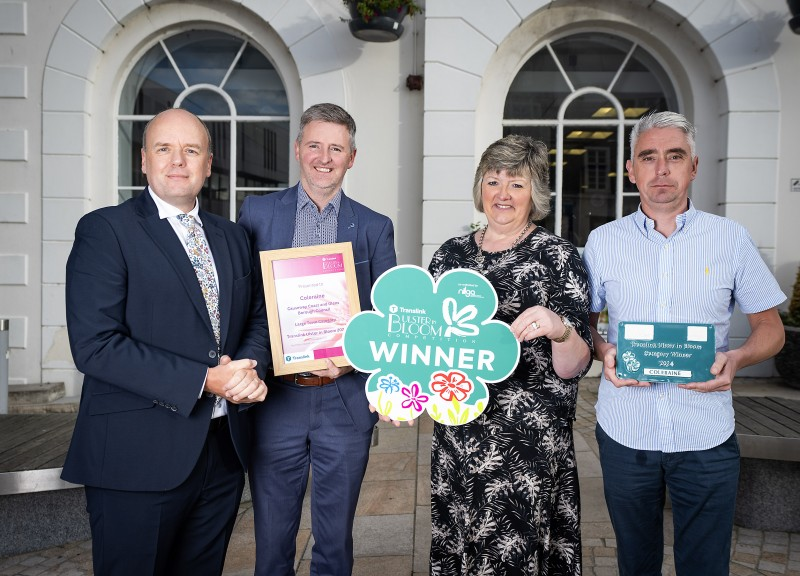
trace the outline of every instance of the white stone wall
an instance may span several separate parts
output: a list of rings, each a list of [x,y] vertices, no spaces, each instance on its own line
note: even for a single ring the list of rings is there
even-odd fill
[[[466,233],[468,223],[480,219],[471,206],[471,181],[480,153],[500,135],[505,94],[518,69],[545,42],[571,33],[600,29],[626,36],[642,44],[661,61],[674,81],[683,109],[698,127],[699,174],[693,186],[693,198],[699,208],[731,217],[747,226],[769,266],[780,270],[783,265],[776,257],[780,186],[776,186],[776,170],[799,156],[800,142],[781,137],[781,80],[797,88],[798,51],[781,47],[781,40],[796,47],[798,42],[788,29],[788,8],[782,0],[759,1],[693,0],[674,2],[550,2],[546,0],[500,0],[490,3],[477,1],[429,0],[426,16],[427,38],[425,58],[429,76],[435,69],[438,79],[429,78],[426,86],[423,235],[422,263],[427,263],[435,250],[446,238]],[[750,332],[746,320],[737,314],[731,332],[731,347],[739,346]],[[795,233],[782,253],[790,261],[797,260],[800,244]],[[741,375],[772,375],[771,361],[744,371]],[[776,52],[780,52],[781,75],[776,67]]]
[[[69,7],[54,0],[37,2],[21,1],[0,1],[0,176],[0,300],[0,317],[9,318],[9,374],[11,383],[37,382],[41,379],[42,348],[41,343],[43,316],[50,313],[59,295],[53,296],[42,287],[42,137],[42,76],[54,32]]]
[[[777,130],[778,143],[775,167],[770,175],[768,170],[763,170],[764,180],[746,180],[739,189],[741,198],[756,197],[775,195],[777,206],[777,216],[774,228],[774,247],[775,275],[785,291],[789,296],[800,264],[800,191],[791,192],[791,181],[800,179],[800,139],[797,134],[800,127],[800,53],[800,35],[791,33],[787,26],[783,26],[774,42],[779,47],[772,60],[779,90],[777,104],[780,112]],[[761,162],[769,163],[768,159]],[[775,179],[774,184],[770,177]]]
[[[0,3],[0,165],[5,176],[0,187],[0,317],[11,318],[11,382],[66,381],[68,394],[78,394],[82,378],[74,369],[65,332],[64,270],[77,220],[87,211],[116,202],[116,110],[122,83],[139,57],[157,40],[192,25],[241,32],[268,52],[282,77],[289,97],[293,133],[303,108],[327,100],[343,105],[355,116],[358,126],[358,159],[344,186],[350,196],[395,219],[399,260],[405,263],[418,263],[420,249],[422,93],[407,91],[404,78],[411,73],[422,73],[423,18],[404,21],[407,31],[399,41],[384,45],[362,43],[351,36],[344,20],[349,14],[340,0],[264,0],[183,2],[128,0],[38,0]],[[290,176],[295,181],[298,171],[292,162]]]
[[[467,225],[476,219],[470,196],[474,168],[484,147],[500,135],[504,96],[519,67],[547,40],[570,33],[598,28],[637,40],[658,57],[676,84],[682,106],[699,127],[700,173],[692,194],[700,208],[727,215],[746,225],[787,292],[800,261],[800,194],[789,192],[789,180],[800,176],[797,95],[800,91],[800,37],[787,30],[788,10],[784,0],[681,0],[666,2],[570,0],[426,0],[426,14],[404,22],[407,31],[397,43],[368,44],[353,39],[342,19],[348,15],[340,0],[197,0],[190,2],[127,0],[0,0],[0,316],[11,320],[10,382],[66,381],[71,394],[79,391],[81,378],[72,365],[64,325],[64,268],[78,218],[87,211],[116,202],[116,108],[122,82],[135,62],[154,42],[188,25],[240,31],[269,52],[286,85],[295,129],[300,111],[311,104],[328,100],[344,105],[358,122],[358,158],[345,183],[347,193],[395,220],[399,262],[425,265],[442,240],[467,232]],[[408,74],[424,75],[424,91],[411,93],[404,85]],[[747,335],[746,321],[736,318],[733,345]],[[761,366],[756,373],[771,373],[771,366]]]

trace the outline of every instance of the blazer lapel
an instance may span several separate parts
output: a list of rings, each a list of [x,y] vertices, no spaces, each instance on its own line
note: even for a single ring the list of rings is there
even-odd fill
[[[213,257],[218,279],[219,293],[220,329],[220,347],[223,348],[228,330],[233,299],[233,268],[227,238],[224,232],[207,214],[201,211],[200,216],[203,222],[203,226]]]
[[[342,195],[338,217],[337,236],[336,242],[351,242],[355,248],[358,230],[358,221],[349,198],[343,192]]]
[[[291,248],[294,236],[297,206],[297,185],[286,191],[283,195],[275,204],[275,210],[272,215],[273,221],[270,249],[274,249]]]
[[[213,330],[204,298],[195,272],[184,247],[169,222],[159,218],[157,209],[146,188],[145,191],[136,198],[136,210],[141,219],[141,225],[146,233],[150,236],[156,246],[165,256],[187,293],[190,300],[208,328],[209,332],[213,334]]]

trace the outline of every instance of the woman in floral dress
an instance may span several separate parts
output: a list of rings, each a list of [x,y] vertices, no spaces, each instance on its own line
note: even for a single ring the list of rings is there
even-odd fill
[[[500,302],[495,318],[507,322],[521,344],[520,362],[513,375],[501,382],[488,384],[491,396],[484,414],[461,427],[435,424],[432,445],[432,535],[430,570],[432,576],[469,575],[516,576],[580,575],[581,571],[579,492],[572,428],[575,412],[578,382],[591,364],[591,338],[588,326],[588,287],[585,271],[575,246],[532,222],[543,219],[549,211],[549,157],[544,144],[527,137],[510,135],[490,145],[481,157],[473,189],[476,208],[487,216],[488,225],[475,233],[447,241],[436,252],[428,269],[436,278],[452,268],[470,268],[483,274],[495,288]]]

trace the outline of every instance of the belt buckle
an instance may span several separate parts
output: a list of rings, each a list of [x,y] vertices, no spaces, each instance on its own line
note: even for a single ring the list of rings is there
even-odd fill
[[[299,386],[305,386],[303,387],[312,386],[316,385],[310,384],[304,384],[298,381],[298,378],[313,378],[317,376],[309,372],[302,372],[300,373],[296,373],[292,376],[294,376],[294,383]]]

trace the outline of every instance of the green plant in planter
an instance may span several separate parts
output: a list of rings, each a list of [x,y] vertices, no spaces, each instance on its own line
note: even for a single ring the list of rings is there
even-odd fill
[[[780,314],[784,325],[785,343],[782,349],[775,357],[775,367],[787,385],[796,388],[800,388],[800,267],[798,271],[794,284],[787,311]]]
[[[786,312],[780,314],[785,326],[800,327],[800,267],[799,267],[790,298],[788,309]]]
[[[406,9],[409,16],[411,16],[422,11],[422,7],[413,0],[343,0],[344,4],[348,6],[355,5],[358,14],[365,22],[369,22],[373,18],[382,13],[386,13],[393,10],[396,11]]]

